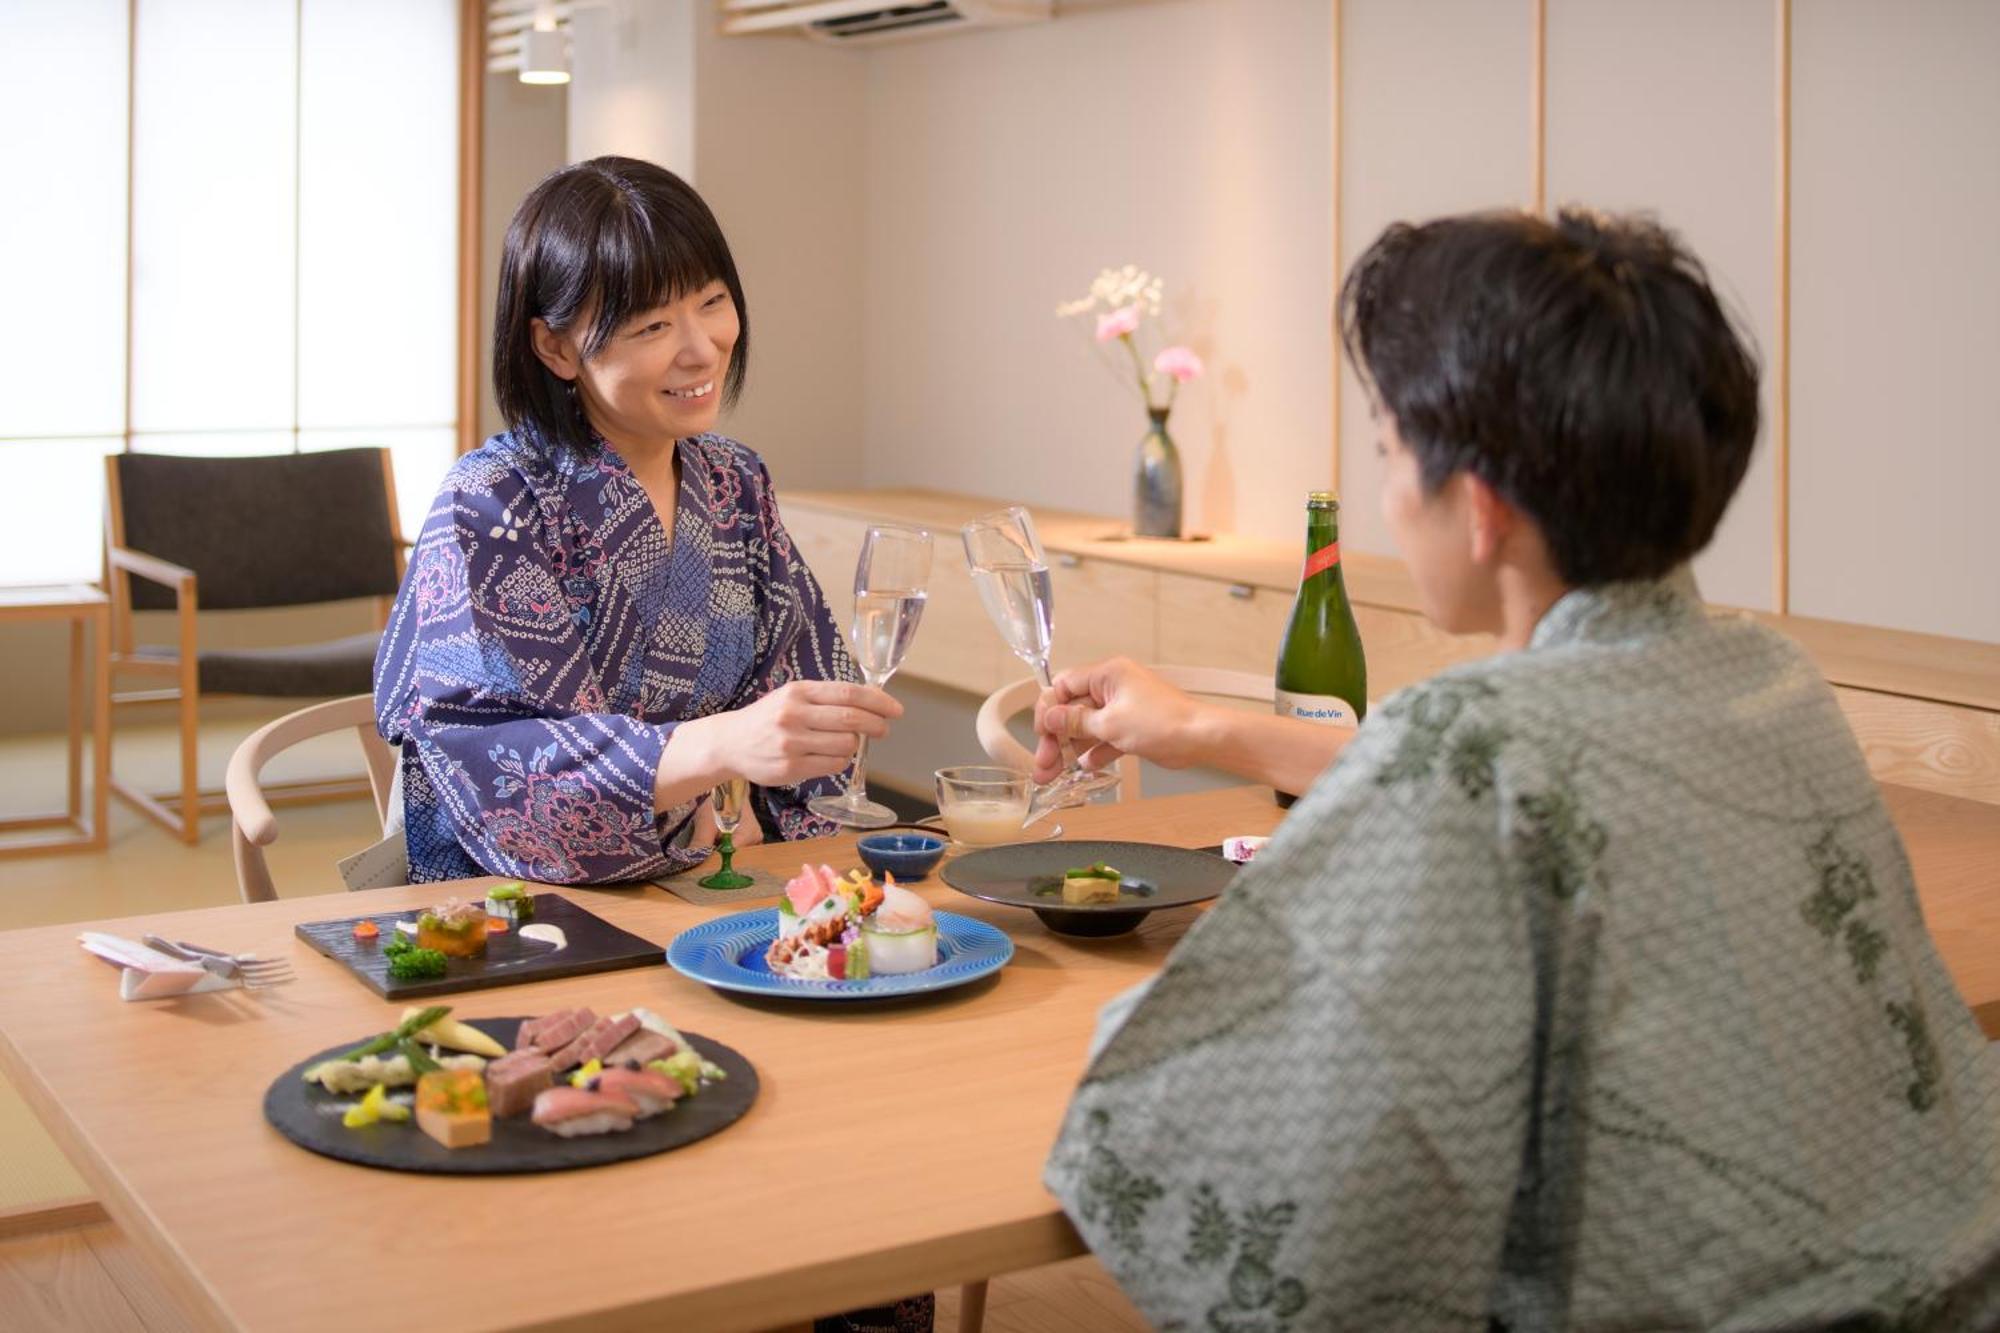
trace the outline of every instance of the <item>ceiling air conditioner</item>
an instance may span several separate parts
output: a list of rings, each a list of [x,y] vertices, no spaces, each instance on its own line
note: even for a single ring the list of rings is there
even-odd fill
[[[1053,16],[1054,0],[912,0],[908,3],[886,3],[882,0],[725,0],[722,31],[729,35],[793,31],[830,44],[857,46],[942,34],[977,27],[1046,21]]]

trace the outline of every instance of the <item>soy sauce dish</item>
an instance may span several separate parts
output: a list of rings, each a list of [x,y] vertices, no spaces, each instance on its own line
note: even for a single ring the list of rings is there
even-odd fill
[[[871,834],[857,841],[857,854],[876,880],[880,881],[885,873],[893,875],[898,883],[907,884],[921,881],[933,871],[946,850],[947,843],[943,838],[925,833],[897,832]]]

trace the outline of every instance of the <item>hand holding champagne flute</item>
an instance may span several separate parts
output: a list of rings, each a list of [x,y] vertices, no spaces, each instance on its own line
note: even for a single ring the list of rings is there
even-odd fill
[[[852,634],[856,664],[867,684],[880,689],[898,669],[913,639],[925,604],[932,552],[932,536],[926,529],[877,524],[867,530],[855,575],[855,603]],[[807,805],[812,812],[850,827],[877,828],[894,823],[898,817],[892,809],[868,799],[866,792],[867,737],[863,735],[857,748],[852,776],[843,795],[814,797]]]
[[[1045,691],[1052,687],[1049,663],[1052,635],[1052,586],[1046,558],[1027,509],[1016,506],[977,519],[963,528],[962,537],[973,582],[988,612],[1010,649],[1028,665]],[[1117,786],[1119,779],[1115,771],[1090,772],[1082,767],[1067,742],[1062,745],[1063,772],[1035,793],[1023,827],[1058,809],[1083,803],[1091,795]]]

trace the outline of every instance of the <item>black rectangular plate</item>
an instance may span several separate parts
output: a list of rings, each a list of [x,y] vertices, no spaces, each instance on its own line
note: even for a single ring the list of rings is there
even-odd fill
[[[323,955],[345,965],[386,1000],[399,1000],[448,994],[664,963],[664,947],[617,927],[562,896],[547,893],[535,895],[535,922],[562,928],[568,943],[562,950],[520,940],[514,930],[490,934],[484,959],[448,959],[446,977],[406,981],[390,978],[382,945],[395,936],[397,921],[414,919],[417,912],[377,914],[298,924],[295,934]],[[357,940],[352,932],[356,921],[373,920],[381,932],[374,941]]]

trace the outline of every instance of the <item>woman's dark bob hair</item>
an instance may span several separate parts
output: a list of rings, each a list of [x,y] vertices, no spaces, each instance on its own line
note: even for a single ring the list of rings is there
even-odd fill
[[[729,289],[741,327],[725,378],[723,404],[732,405],[740,394],[748,363],[750,329],[742,285],[726,241],[710,209],[687,183],[661,167],[628,157],[600,157],[551,173],[527,196],[509,224],[500,265],[493,352],[493,380],[498,408],[512,429],[584,453],[593,448],[589,429],[567,383],[544,367],[532,345],[532,320],[540,317],[555,333],[571,333],[588,316],[582,342],[584,360],[597,356],[614,333],[632,319],[719,279]]]
[[[1551,221],[1517,213],[1471,215],[1389,228],[1357,262],[1342,287],[1339,316],[1346,350],[1416,460],[1427,493],[1461,471],[1477,476],[1539,526],[1559,575],[1573,587],[1663,576],[1707,545],[1746,471],[1759,426],[1758,369],[1749,344],[1718,300],[1699,261],[1672,234],[1650,220],[1567,210]]]

